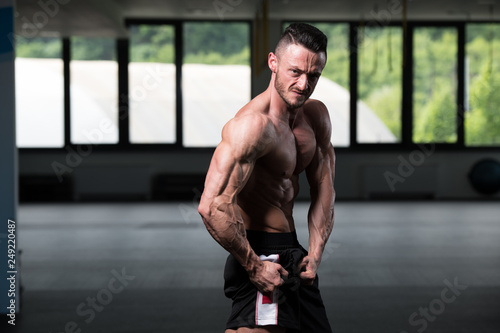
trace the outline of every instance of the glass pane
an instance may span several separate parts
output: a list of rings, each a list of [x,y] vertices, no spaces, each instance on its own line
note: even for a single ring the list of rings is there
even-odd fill
[[[183,77],[182,85],[183,93],[183,143],[185,147],[214,147],[220,142],[222,128],[236,113],[240,109],[250,101],[251,93],[250,40],[249,24],[244,23],[198,22],[184,23],[184,42]]]
[[[21,148],[36,147],[59,148],[64,146],[64,82],[61,40],[56,38],[36,38],[30,39],[19,37],[16,40],[16,54],[15,67],[16,75],[15,79],[16,99],[16,132],[17,146]]]
[[[348,147],[350,143],[350,101],[349,78],[349,49],[348,45],[349,31],[349,26],[345,24],[311,23],[328,36],[327,58],[327,62],[324,70],[311,97],[311,98],[320,100],[325,104],[329,111],[332,125],[332,142],[335,147]]]
[[[118,143],[118,67],[116,59],[116,49],[114,39],[108,38],[95,38],[73,37],[71,41],[71,59],[70,68],[71,90],[70,94],[71,98],[71,143],[80,144],[90,143],[95,144]]]
[[[130,53],[129,76],[129,104],[130,116],[129,120],[130,132],[130,143],[176,143],[176,115],[175,54],[174,27],[169,25],[135,25],[130,27]]]
[[[398,27],[387,27],[381,28],[367,27],[360,30],[360,37],[358,65],[358,89],[359,99],[357,103],[357,143],[401,143],[402,85],[402,29]]]
[[[469,146],[483,146],[500,145],[500,118],[498,109],[500,104],[500,94],[497,93],[500,89],[500,50],[500,25],[496,24],[472,24],[467,26],[466,37],[467,35],[466,54],[466,97],[467,101],[466,105],[465,124],[465,144]]]
[[[455,28],[421,27],[415,29],[414,38],[414,80],[413,103],[413,141],[419,143],[455,143],[457,139],[456,128],[457,104],[456,90],[457,84],[457,32]]]

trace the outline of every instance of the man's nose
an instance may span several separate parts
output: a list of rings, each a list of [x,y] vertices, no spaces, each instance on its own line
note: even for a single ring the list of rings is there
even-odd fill
[[[303,74],[299,77],[299,78],[296,85],[299,89],[304,90],[307,88],[308,84],[308,82],[307,75]]]

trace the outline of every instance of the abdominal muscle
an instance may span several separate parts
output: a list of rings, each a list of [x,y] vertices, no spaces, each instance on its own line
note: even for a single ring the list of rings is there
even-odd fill
[[[293,202],[298,192],[298,176],[293,174],[290,178],[272,177],[264,172],[256,172],[255,169],[253,174],[242,191],[239,193],[237,202],[247,230],[252,230],[282,233],[295,231],[293,216]]]

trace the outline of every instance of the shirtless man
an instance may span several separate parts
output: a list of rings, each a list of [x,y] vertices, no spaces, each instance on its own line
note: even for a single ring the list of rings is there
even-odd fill
[[[232,313],[226,325],[226,332],[295,332],[318,333],[331,331],[318,288],[317,271],[325,245],[332,230],[334,218],[334,171],[335,155],[331,142],[331,125],[328,112],[324,104],[316,100],[309,100],[326,63],[326,37],[321,31],[307,24],[300,23],[289,26],[283,34],[275,50],[268,55],[268,64],[272,74],[269,87],[246,105],[223,128],[221,142],[215,150],[206,178],[205,189],[198,209],[211,236],[230,253],[225,267],[225,294],[233,300]],[[294,201],[299,189],[298,176],[305,170],[310,187],[311,203],[308,215],[309,252],[298,245],[292,213]]]

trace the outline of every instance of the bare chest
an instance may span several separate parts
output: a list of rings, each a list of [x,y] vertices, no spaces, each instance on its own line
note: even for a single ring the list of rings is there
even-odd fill
[[[310,163],[315,153],[316,147],[316,142],[313,130],[306,122],[297,122],[292,130],[289,126],[283,126],[278,129],[277,142],[273,151],[264,158],[262,162],[266,164],[266,169],[270,172],[285,178],[290,178],[292,175],[301,173]]]

